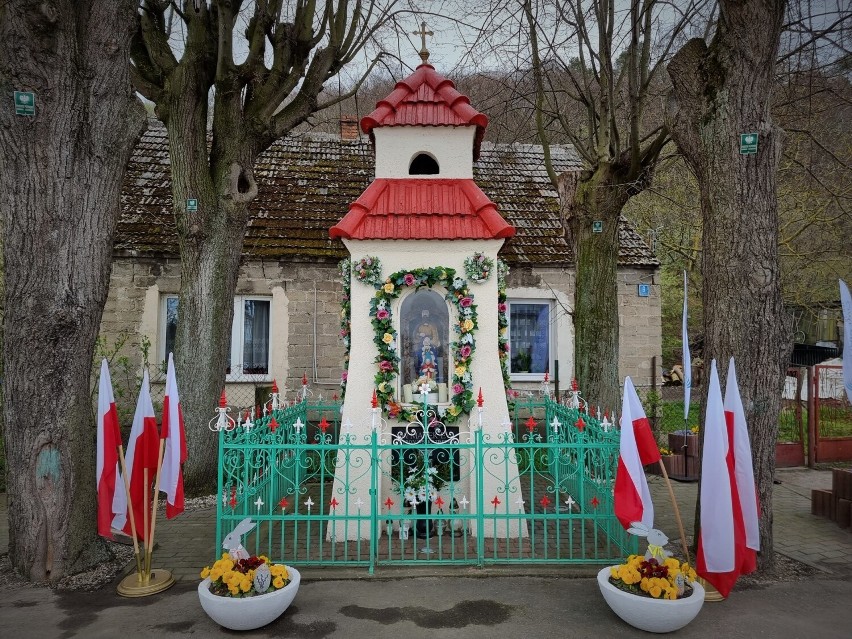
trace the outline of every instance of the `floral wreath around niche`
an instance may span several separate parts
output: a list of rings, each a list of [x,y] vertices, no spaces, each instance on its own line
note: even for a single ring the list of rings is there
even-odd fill
[[[351,283],[352,267],[350,258],[345,258],[339,264],[339,269],[342,277],[343,295],[341,306],[340,338],[342,339],[345,350],[343,365],[343,369],[340,382],[341,392],[340,398],[341,403],[345,397],[350,356],[351,336],[350,338],[351,324]]]
[[[478,283],[484,282],[488,280],[494,267],[494,261],[480,252],[477,252],[472,256],[465,258],[464,263],[465,274],[470,279]]]
[[[510,411],[514,408],[515,397],[511,387],[511,382],[508,369],[510,348],[509,343],[508,326],[507,282],[507,278],[510,269],[507,263],[499,258],[497,262],[498,282],[498,351],[501,364],[502,375],[507,396],[508,407]]]
[[[357,280],[373,286],[379,286],[382,281],[381,275],[382,267],[380,259],[374,256],[365,256],[353,264],[352,270]]]
[[[396,347],[397,331],[394,327],[391,307],[393,300],[399,297],[404,287],[430,287],[440,285],[447,289],[445,297],[456,309],[456,320],[453,327],[458,338],[451,343],[453,369],[450,406],[443,412],[442,419],[445,424],[455,423],[463,413],[469,413],[474,407],[472,378],[469,370],[475,348],[474,332],[478,327],[476,305],[464,279],[457,277],[455,269],[444,267],[435,267],[399,271],[386,278],[371,301],[370,315],[374,331],[374,341],[379,353],[376,359],[378,370],[375,376],[376,394],[381,407],[390,417],[405,421],[417,421],[417,408],[406,407],[394,399],[394,381],[399,372],[400,358]]]

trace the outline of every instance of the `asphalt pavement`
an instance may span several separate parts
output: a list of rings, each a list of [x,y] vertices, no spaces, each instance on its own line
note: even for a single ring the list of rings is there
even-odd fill
[[[278,620],[259,630],[238,633],[248,637],[349,638],[485,638],[649,636],[627,625],[608,609],[592,576],[597,569],[566,566],[511,566],[502,568],[437,567],[433,569],[381,568],[372,576],[364,569],[326,569],[314,567],[301,568],[302,584],[293,604]],[[726,602],[706,602],[696,620],[675,634],[683,638],[723,636],[727,639],[763,637],[795,638],[852,637],[852,532],[810,514],[810,489],[830,487],[830,472],[804,469],[779,470],[773,496],[774,533],[777,552],[810,567],[808,579],[769,583],[741,581]],[[0,637],[60,638],[229,636],[235,633],[222,629],[207,617],[197,601],[198,568],[212,558],[215,508],[189,513],[163,524],[155,563],[172,569],[179,582],[164,593],[137,599],[119,598],[113,585],[93,593],[30,588],[0,587]],[[672,544],[677,543],[676,526],[662,479],[649,479],[658,513],[657,525],[670,533]],[[696,484],[673,484],[690,537]],[[8,541],[4,500],[0,500],[0,553],[6,552]]]

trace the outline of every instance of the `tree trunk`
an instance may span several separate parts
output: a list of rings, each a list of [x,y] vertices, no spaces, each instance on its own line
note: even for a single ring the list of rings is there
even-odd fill
[[[575,377],[584,397],[592,404],[612,410],[620,407],[619,363],[619,323],[617,289],[617,265],[619,250],[619,216],[628,199],[626,189],[619,188],[613,165],[601,163],[594,172],[566,173],[559,176],[558,183],[563,222],[575,255],[576,273],[573,320],[575,331]],[[596,220],[602,223],[601,232],[593,232]]]
[[[5,286],[4,342],[17,346],[3,350],[3,400],[8,486],[11,561],[16,569],[34,581],[52,581],[105,560],[109,553],[96,534],[95,461],[95,429],[90,384],[94,347],[108,290],[113,240],[124,170],[132,150],[145,126],[144,111],[131,90],[128,65],[128,49],[135,22],[136,1],[94,0],[84,3],[11,0],[0,7],[0,94],[10,100],[0,111],[0,186],[4,232]],[[35,116],[16,116],[11,106],[12,90],[35,92]]]
[[[702,39],[690,40],[675,56],[667,68],[674,84],[667,114],[674,138],[697,177],[700,190],[703,225],[702,256],[705,371],[715,358],[724,384],[728,357],[735,357],[738,380],[748,423],[761,512],[760,529],[761,542],[760,569],[773,569],[772,492],[780,400],[790,342],[790,324],[782,306],[778,252],[778,226],[776,179],[781,147],[781,131],[771,122],[769,108],[779,39],[786,1],[738,2],[722,0],[716,35],[708,48]],[[757,132],[759,137],[757,155],[739,154],[740,133]]]

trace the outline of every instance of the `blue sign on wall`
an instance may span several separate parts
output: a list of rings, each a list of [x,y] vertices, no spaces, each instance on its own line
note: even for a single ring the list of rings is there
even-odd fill
[[[638,297],[650,297],[650,284],[638,284]]]

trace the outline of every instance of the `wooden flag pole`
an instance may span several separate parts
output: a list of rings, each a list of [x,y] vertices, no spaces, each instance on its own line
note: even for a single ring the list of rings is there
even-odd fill
[[[144,528],[143,533],[144,551],[142,576],[143,582],[147,582],[149,577],[147,567],[146,558],[150,551],[149,541],[150,537],[150,530],[147,506],[149,502],[148,493],[149,495],[150,482],[147,468],[145,468],[143,472],[144,484],[144,503],[146,506],[143,510],[143,516]]]
[[[676,500],[665,466],[661,458],[658,462],[668,489],[669,494],[672,501],[681,539],[683,551],[687,563],[691,564],[688,548],[686,541],[685,532],[682,520]]]
[[[165,440],[161,438],[158,456],[158,461],[151,517],[151,521],[150,542],[146,557],[146,570],[150,574],[151,566],[151,558],[153,549],[156,524],[156,517],[160,487],[161,469],[163,461]]]
[[[143,597],[156,594],[173,586],[176,581],[169,570],[159,570],[155,573],[151,571],[151,554],[154,544],[154,526],[156,522],[157,504],[157,493],[154,493],[154,503],[151,515],[151,531],[145,544],[145,555],[141,562],[141,570],[137,576],[129,575],[123,579],[116,590],[123,597]],[[160,464],[163,464],[163,450],[164,442],[160,439]],[[130,511],[131,530],[135,528],[133,520],[133,510],[131,506]],[[157,487],[159,490],[160,476],[159,464],[157,470]],[[134,531],[133,538],[134,547],[137,548],[136,535]],[[148,479],[148,471],[146,470],[144,476],[147,485]],[[147,521],[147,507],[145,513]],[[146,499],[148,488],[146,487]],[[128,504],[130,499],[128,494]]]
[[[137,569],[137,576],[141,582],[142,577],[142,567],[138,542],[137,537],[133,510],[125,458],[122,445],[118,445],[118,449],[123,481],[125,489],[129,516]]]

